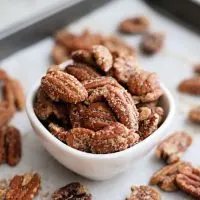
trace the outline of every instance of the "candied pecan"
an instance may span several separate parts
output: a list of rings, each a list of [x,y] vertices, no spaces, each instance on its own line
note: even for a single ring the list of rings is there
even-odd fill
[[[159,81],[157,76],[156,73],[152,73],[144,70],[138,70],[133,74],[131,75],[128,81],[128,88],[130,92],[134,95],[140,96],[140,100],[143,102],[149,102],[157,100],[163,93],[162,89],[160,87]]]
[[[95,61],[96,65],[100,67],[104,72],[107,72],[111,69],[113,62],[112,54],[110,52],[105,46],[99,45],[96,45],[92,46],[92,55]]]
[[[116,115],[120,122],[129,128],[135,130],[133,131],[137,131],[138,129],[138,112],[130,95],[125,89],[123,89],[110,85],[107,86],[107,91],[104,96],[105,96],[105,98],[111,108]]]
[[[140,135],[142,139],[144,139],[151,135],[155,130],[157,130],[159,122],[160,122],[160,118],[158,114],[156,113],[150,115],[148,115],[150,116],[146,119],[142,121],[140,121],[139,126],[139,135]]]
[[[54,63],[57,64],[59,64],[70,58],[69,53],[70,52],[67,52],[66,48],[65,48],[61,45],[59,44],[55,44],[52,50],[51,55],[52,58]]]
[[[52,196],[52,200],[62,200],[66,199],[79,200],[90,200],[92,199],[92,195],[88,192],[87,188],[78,182],[73,182],[61,188],[54,192]]]
[[[190,94],[195,95],[200,95],[200,76],[195,76],[189,79],[186,79],[181,82],[178,87],[178,90],[181,92]]]
[[[93,153],[102,154],[112,153],[124,150],[136,144],[139,140],[139,135],[132,130],[127,129],[123,124],[117,122],[113,122],[113,123],[98,131],[94,134],[93,135],[91,142],[91,150]]]
[[[91,140],[92,136],[96,133],[95,132],[89,129],[83,128],[74,128],[69,131],[69,132],[66,136],[66,143],[71,147],[81,151],[90,152]]]
[[[25,174],[20,176],[18,175],[17,175],[12,179],[9,185],[9,187],[6,193],[5,200],[14,200],[12,199],[19,200],[33,200],[35,196],[37,196],[38,193],[40,188],[40,178],[39,174],[35,173],[34,174],[28,173]]]
[[[141,42],[140,47],[143,52],[143,53],[147,54],[151,55],[149,54],[154,54],[158,52],[163,46],[164,45],[164,41],[165,37],[163,33],[159,32],[152,32],[154,33],[149,33],[145,34]]]
[[[139,115],[139,120],[142,121],[147,120],[150,116],[152,113],[151,109],[147,107],[141,107],[138,109]]]
[[[80,103],[79,103],[75,105],[73,103],[70,107],[70,109],[69,116],[71,124],[73,128],[81,127],[83,124],[83,118],[85,114],[86,108],[86,106],[84,104]]]
[[[119,31],[124,33],[131,34],[142,33],[147,31],[149,27],[150,23],[147,17],[143,16],[136,16],[138,17],[134,17],[128,18],[122,21],[119,25]]]
[[[48,128],[53,135],[61,141],[65,143],[66,141],[66,135],[69,133],[65,130],[66,129],[56,124],[51,122],[48,126]]]
[[[112,111],[105,103],[101,102],[96,102],[98,103],[94,103],[90,104],[84,115],[84,127],[91,129],[95,131],[97,131],[112,123],[116,121],[115,117]]]
[[[125,199],[128,200],[159,200],[161,199],[160,195],[158,191],[154,189],[149,186],[132,186],[131,188],[131,192],[130,196]]]
[[[100,74],[91,67],[85,64],[77,63],[73,63],[75,64],[68,65],[65,69],[66,72],[72,75],[80,81],[90,80],[95,78],[100,77]]]
[[[197,123],[199,123],[200,125],[200,106],[196,106],[198,107],[194,107],[194,108],[190,110],[188,117],[190,121]]]
[[[179,169],[185,166],[189,166],[191,164],[186,162],[181,161],[173,164],[168,165],[164,167],[159,170],[151,177],[150,184],[153,185],[157,185],[163,190],[169,192],[174,191],[178,189],[176,183],[176,179],[178,172],[179,174]]]
[[[1,164],[5,162],[11,166],[17,165],[19,162],[21,158],[21,138],[19,130],[14,127],[10,126],[5,126],[0,129],[0,164]]]
[[[191,136],[190,136],[184,132],[175,132],[175,133],[168,137],[160,143],[156,150],[156,154],[157,158],[162,159],[164,159],[168,164],[176,162],[180,160],[180,156],[184,153],[191,144],[192,143],[192,139]]]
[[[113,75],[119,82],[123,83],[127,83],[129,78],[130,78],[131,74],[133,74],[139,67],[135,58],[136,57],[130,56],[126,56],[128,57],[119,57],[114,60],[112,71]]]
[[[179,169],[179,173],[176,177],[176,182],[179,188],[183,191],[196,198],[196,199],[200,199],[200,169],[198,168],[196,168],[191,165],[189,166],[184,166],[183,168]]]
[[[47,73],[46,76],[43,77],[41,81],[41,87],[43,90],[52,100],[57,101],[61,100],[62,101],[72,103],[77,103],[83,101],[87,98],[88,94],[86,90],[80,82],[73,76],[62,71],[58,70],[52,70]]]
[[[89,104],[97,102],[102,102],[104,99],[104,95],[106,91],[106,87],[101,87],[94,89],[90,90],[89,95],[86,101],[84,102],[87,104]]]
[[[198,64],[194,66],[194,72],[200,75],[200,64]]]

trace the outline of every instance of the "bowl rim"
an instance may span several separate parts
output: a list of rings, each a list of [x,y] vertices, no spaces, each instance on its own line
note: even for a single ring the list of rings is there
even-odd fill
[[[41,134],[52,143],[54,143],[56,146],[64,151],[66,151],[71,154],[81,157],[101,160],[102,159],[113,159],[119,157],[123,157],[128,154],[132,153],[134,151],[138,151],[138,149],[143,148],[149,143],[154,140],[166,129],[172,121],[175,113],[175,105],[174,100],[171,93],[170,92],[164,85],[165,84],[160,83],[161,87],[163,90],[165,95],[168,102],[169,108],[168,113],[165,120],[162,124],[154,133],[144,140],[133,146],[121,151],[107,154],[96,154],[84,152],[80,151],[69,146],[65,144],[51,134],[39,120],[36,115],[33,108],[33,102],[37,91],[40,85],[40,81],[38,81],[32,88],[29,93],[27,97],[26,104],[26,110],[29,120],[36,126],[37,126],[40,131],[40,135]]]

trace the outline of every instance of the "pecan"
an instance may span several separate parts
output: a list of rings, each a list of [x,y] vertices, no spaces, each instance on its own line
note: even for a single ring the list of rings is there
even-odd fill
[[[173,164],[168,165],[164,167],[159,170],[151,177],[150,184],[153,185],[157,185],[163,190],[169,192],[174,191],[178,189],[176,183],[176,179],[178,172],[179,174],[179,169],[185,166],[189,166],[190,164],[191,163],[184,162],[180,161],[182,162],[177,162]]]
[[[85,102],[87,104],[89,104],[97,102],[102,102],[104,99],[104,95],[106,91],[106,87],[101,87],[94,89],[90,90],[88,98]]]
[[[65,130],[66,129],[56,124],[51,122],[48,126],[48,128],[53,135],[61,141],[65,143],[66,141],[66,135],[69,133]]]
[[[66,199],[79,200],[90,200],[92,199],[92,195],[88,192],[87,188],[78,182],[73,182],[61,188],[54,192],[52,196],[52,200],[62,200]]]
[[[179,83],[178,90],[181,92],[190,94],[195,95],[200,95],[200,76],[196,76],[188,79],[183,80],[180,84]]]
[[[112,71],[113,75],[119,82],[123,83],[127,83],[129,78],[130,78],[131,74],[132,74],[139,68],[136,60],[135,57],[131,56],[126,56],[128,57],[119,57],[114,60]]]
[[[39,174],[35,173],[36,174],[28,174],[20,175],[22,176],[17,175],[12,179],[9,185],[9,187],[6,193],[5,200],[14,200],[12,199],[19,200],[33,200],[35,196],[37,196],[38,193],[40,188],[40,178]]]
[[[150,116],[152,113],[151,109],[147,107],[141,107],[138,109],[139,115],[139,120],[142,121],[147,120]]]
[[[96,133],[95,132],[89,129],[83,128],[74,128],[69,131],[69,132],[66,136],[66,143],[71,147],[81,151],[90,152],[91,140],[92,136]]]
[[[91,142],[91,150],[93,153],[102,154],[112,153],[124,150],[136,144],[139,140],[139,135],[132,130],[127,129],[123,124],[117,122],[113,122],[113,123],[106,127],[96,132],[93,136]]]
[[[85,64],[77,63],[70,65],[65,68],[65,71],[70,74],[72,75],[80,81],[82,82],[82,81],[94,79],[101,76],[100,75],[100,74],[91,67]]]
[[[107,87],[107,91],[105,94],[105,98],[111,108],[116,115],[120,122],[129,128],[134,130],[135,131],[139,130],[138,129],[138,112],[129,93],[124,89],[123,89],[109,85]]]
[[[194,72],[200,75],[200,64],[198,64],[194,66]]]
[[[181,156],[187,149],[191,144],[192,143],[192,139],[191,136],[190,136],[184,132],[175,132],[175,133],[168,137],[160,143],[156,150],[156,154],[157,158],[162,159],[164,159],[168,164],[173,163],[179,161]]]
[[[158,191],[154,189],[149,186],[132,186],[131,188],[131,192],[130,196],[125,199],[128,200],[159,200],[161,199],[160,195]]]
[[[128,88],[130,92],[134,95],[139,96],[141,101],[144,102],[149,102],[157,100],[163,93],[162,89],[160,87],[159,81],[157,77],[156,73],[146,72],[148,71],[143,70],[139,70],[132,74],[128,81]]]
[[[146,119],[142,121],[140,121],[139,126],[139,133],[142,139],[144,139],[151,135],[155,130],[157,130],[160,120],[160,118],[158,114],[156,113],[152,114],[150,114],[147,119]]]
[[[65,49],[62,45],[58,44],[55,44],[52,50],[51,55],[52,58],[55,64],[59,64],[70,58],[69,53],[68,51],[67,53],[66,47]]]
[[[0,129],[0,163],[4,163],[5,162],[9,164],[11,166],[17,165],[19,162],[21,158],[21,139],[20,132],[16,128],[9,126],[5,126]]]
[[[104,103],[102,102],[97,102],[99,103],[94,103],[90,104],[84,115],[84,127],[91,129],[95,131],[97,131],[101,129],[115,121],[116,121],[115,117],[113,113],[109,107]]]
[[[147,54],[151,55],[149,54],[154,54],[158,52],[163,46],[164,45],[164,41],[165,37],[163,33],[159,32],[154,32],[152,33],[148,33],[145,35],[144,36],[141,42],[140,47],[143,52],[143,53]]]
[[[198,107],[194,107],[194,108],[190,110],[188,117],[190,121],[197,123],[199,123],[200,125],[200,106],[196,106]]]
[[[112,54],[110,52],[107,48],[101,45],[96,45],[92,47],[92,54],[96,64],[98,66],[105,72],[107,72],[111,69],[113,62]]]
[[[143,16],[138,16],[136,17],[128,18],[122,21],[119,25],[119,31],[124,33],[131,34],[142,33],[147,31],[149,27],[150,23],[147,17]]]
[[[83,124],[83,118],[85,114],[86,108],[86,106],[84,104],[80,103],[79,103],[75,105],[72,104],[70,107],[70,113],[69,111],[70,121],[73,128],[81,127]]]
[[[179,168],[179,173],[176,177],[176,182],[179,188],[183,191],[196,198],[196,199],[200,199],[200,169],[198,168],[196,168],[190,165],[191,166],[186,166],[180,169]]]
[[[56,70],[51,70],[42,78],[41,83],[41,87],[43,90],[52,100],[57,101],[62,100],[60,101],[72,103],[77,103],[83,101],[87,98],[88,94],[86,90],[80,82],[73,76],[62,71]]]

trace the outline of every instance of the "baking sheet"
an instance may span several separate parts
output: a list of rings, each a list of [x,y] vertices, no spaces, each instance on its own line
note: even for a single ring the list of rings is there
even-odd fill
[[[193,162],[195,165],[200,166],[200,158],[198,154],[200,145],[200,127],[193,125],[186,120],[188,109],[200,102],[199,98],[177,93],[176,88],[179,81],[191,75],[192,71],[191,66],[195,63],[200,61],[199,55],[200,49],[200,37],[189,30],[171,21],[157,13],[140,0],[119,0],[112,2],[77,21],[68,28],[72,31],[78,32],[87,27],[95,31],[99,31],[103,33],[111,33],[116,32],[116,27],[120,20],[128,16],[144,14],[148,17],[152,23],[152,29],[156,31],[164,31],[166,34],[166,44],[164,49],[158,54],[152,57],[144,57],[138,52],[139,59],[142,66],[147,69],[158,73],[162,82],[171,90],[176,102],[176,113],[173,124],[169,128],[169,130],[166,135],[176,130],[186,130],[193,138],[193,144],[184,155],[183,159]],[[14,174],[23,173],[29,171],[36,171],[40,173],[42,177],[42,193],[46,195],[46,192],[52,193],[55,189],[73,181],[79,181],[87,186],[92,194],[94,200],[124,200],[126,196],[130,193],[130,185],[136,185],[147,184],[152,174],[158,169],[163,166],[162,162],[155,159],[154,150],[137,165],[128,171],[108,181],[98,182],[90,181],[75,174],[64,167],[48,154],[35,136],[25,112],[17,114],[11,123],[15,125],[21,130],[23,137],[23,155],[22,160],[17,167],[9,167],[3,164],[0,168],[0,178],[11,178]],[[46,38],[46,39],[19,52],[3,60],[0,65],[15,77],[21,80],[27,93],[32,86],[41,76],[47,69],[50,63],[49,55],[53,44],[52,38]],[[172,193],[165,193],[161,191],[162,199],[174,199],[178,200],[189,199],[189,197],[180,192]],[[137,47],[142,36],[123,36],[126,41]],[[43,199],[50,199],[48,195]]]

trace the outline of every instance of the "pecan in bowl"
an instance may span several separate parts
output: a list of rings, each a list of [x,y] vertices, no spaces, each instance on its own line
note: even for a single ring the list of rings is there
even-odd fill
[[[137,163],[138,159],[145,156],[156,144],[162,136],[164,131],[171,122],[174,110],[173,102],[170,92],[161,84],[160,84],[154,73],[143,71],[141,69],[135,70],[135,62],[129,62],[130,56],[126,59],[120,61],[121,57],[116,55],[111,63],[111,55],[108,49],[104,52],[101,51],[103,47],[96,46],[92,48],[92,62],[85,62],[89,59],[78,58],[73,56],[71,61],[56,67],[50,68],[41,81],[30,94],[27,101],[27,113],[32,125],[40,139],[49,152],[60,162],[65,166],[75,172],[88,178],[95,180],[105,180],[129,168],[133,164]],[[107,76],[107,70],[112,70],[114,63],[116,68],[116,60],[118,69],[125,67],[125,69],[118,71],[117,75],[121,82],[111,76]],[[126,76],[129,70],[129,65],[132,72],[131,77]],[[81,56],[80,50],[76,56]],[[136,96],[139,100],[138,106],[136,100]],[[39,88],[40,95],[36,94]],[[131,81],[125,82],[131,78]]]

